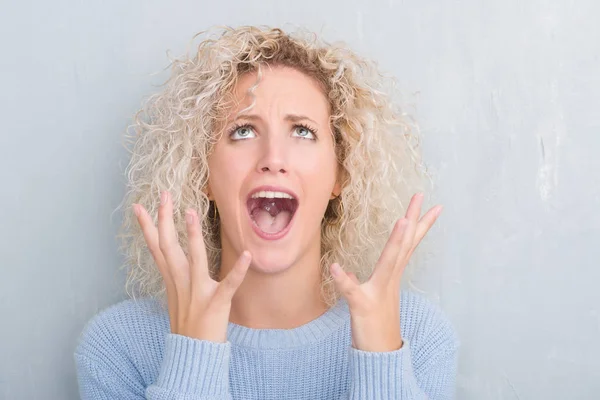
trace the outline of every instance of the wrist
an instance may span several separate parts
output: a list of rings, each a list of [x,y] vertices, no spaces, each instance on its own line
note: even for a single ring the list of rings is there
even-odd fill
[[[353,347],[358,350],[370,352],[390,352],[399,350],[404,347],[404,340],[400,337],[394,337],[396,338],[375,339],[371,340],[366,343],[353,341]]]

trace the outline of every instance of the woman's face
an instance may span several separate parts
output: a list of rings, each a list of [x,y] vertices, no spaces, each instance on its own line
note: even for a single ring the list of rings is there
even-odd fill
[[[240,105],[229,113],[223,134],[209,157],[209,175],[208,194],[216,202],[221,222],[221,240],[224,260],[234,261],[244,249],[250,250],[253,259],[251,268],[265,272],[276,272],[304,262],[312,262],[320,256],[320,225],[329,201],[341,191],[337,179],[337,163],[329,120],[329,105],[319,86],[309,77],[294,69],[283,67],[264,67],[261,80],[253,92],[255,104],[242,114],[238,113],[252,104],[253,98],[247,91],[256,83],[257,73],[249,73],[241,77],[233,94]]]

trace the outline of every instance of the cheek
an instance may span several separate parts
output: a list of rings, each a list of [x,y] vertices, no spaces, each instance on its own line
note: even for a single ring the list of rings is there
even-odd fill
[[[333,149],[317,149],[319,150],[311,149],[314,151],[299,151],[295,153],[296,157],[300,163],[310,170],[315,171],[321,171],[328,174],[335,174],[336,156]]]
[[[247,160],[239,156],[230,156],[226,154],[215,154],[209,161],[209,183],[215,195],[222,194],[228,197],[231,197],[231,191],[239,191],[240,183],[247,171]],[[228,184],[223,184],[225,182]]]
[[[298,153],[295,162],[297,172],[298,170],[304,177],[305,183],[310,185],[311,187],[305,189],[312,191],[314,184],[314,189],[318,189],[327,191],[331,189],[335,183],[336,177],[337,163],[335,155],[331,152],[313,152],[309,154],[308,153],[302,154]],[[329,197],[329,192],[325,194]]]

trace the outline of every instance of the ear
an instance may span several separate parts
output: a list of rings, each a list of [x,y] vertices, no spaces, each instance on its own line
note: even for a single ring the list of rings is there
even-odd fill
[[[201,191],[207,196],[209,200],[212,200],[211,192],[209,183]]]
[[[332,194],[331,195],[330,200],[332,200],[338,197],[341,193],[341,183],[337,180],[332,190]]]

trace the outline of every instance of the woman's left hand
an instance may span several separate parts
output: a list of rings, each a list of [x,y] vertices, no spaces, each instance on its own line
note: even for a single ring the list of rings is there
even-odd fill
[[[405,217],[397,221],[368,281],[360,284],[354,274],[344,272],[337,262],[329,268],[338,289],[347,301],[350,309],[353,347],[360,350],[372,352],[386,352],[400,349],[403,345],[400,329],[400,283],[405,268],[413,252],[437,219],[442,210],[442,206],[438,205],[430,209],[423,217],[419,219],[423,200],[423,193],[418,193],[412,197]]]

